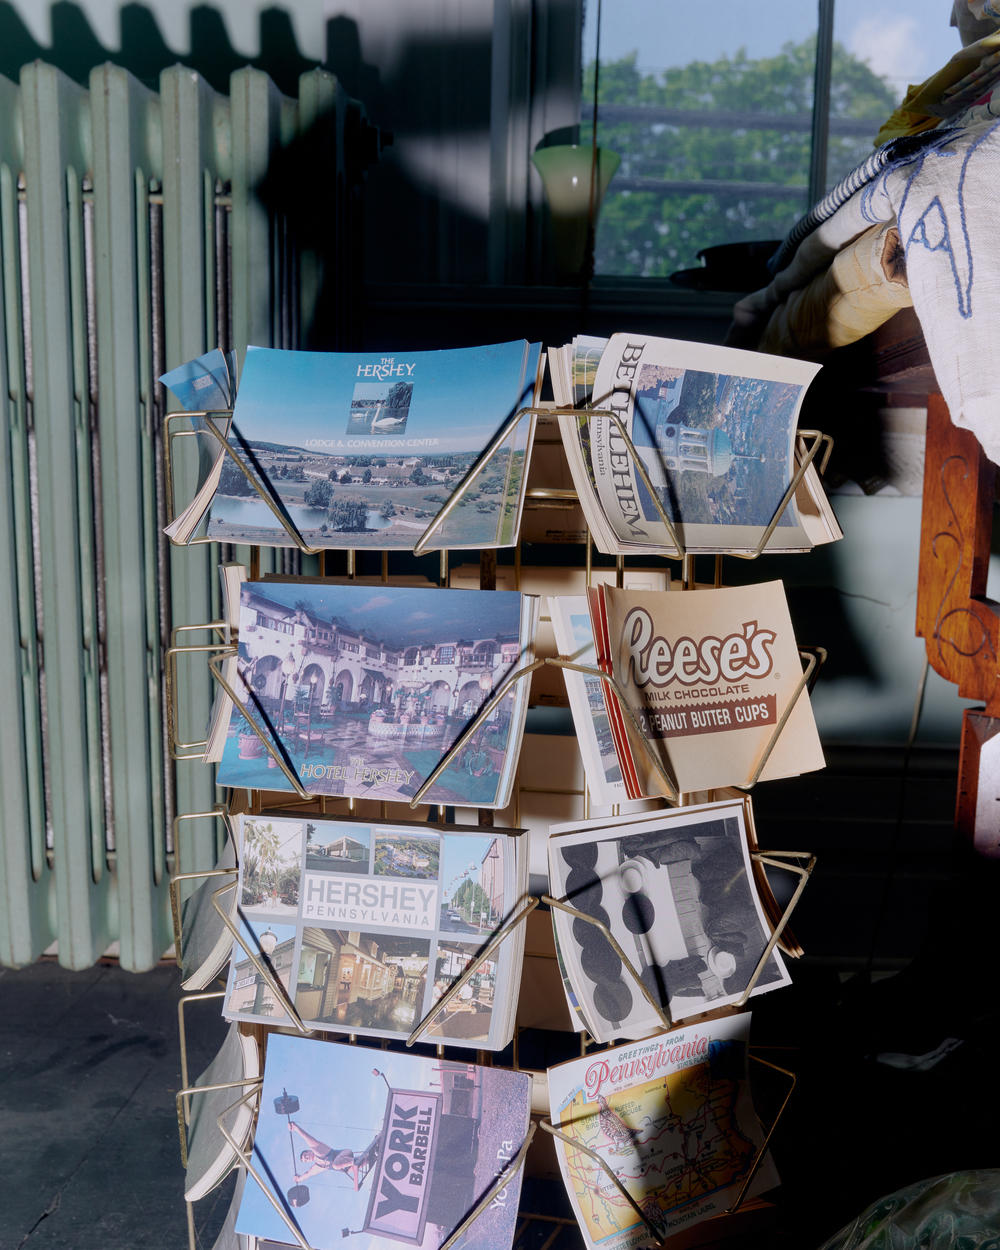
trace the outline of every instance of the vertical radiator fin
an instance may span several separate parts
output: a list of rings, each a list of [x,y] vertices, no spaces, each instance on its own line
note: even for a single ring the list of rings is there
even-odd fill
[[[0,962],[18,967],[33,960],[55,937],[50,896],[54,884],[46,855],[46,817],[44,793],[35,572],[33,550],[27,388],[21,277],[19,173],[23,166],[21,93],[14,84],[0,78],[0,405],[0,602],[8,605],[5,627],[0,632],[0,686],[6,693],[5,715],[0,719],[0,787],[3,801],[4,838],[0,863]]]
[[[279,148],[283,136],[291,137],[296,120],[294,103],[281,96],[272,83],[259,73],[246,68],[233,73],[231,80],[232,134],[232,274],[234,333],[238,345],[292,346],[288,313],[287,273],[281,263],[283,222],[275,219],[254,196],[254,189],[266,173],[273,153]],[[263,547],[260,553],[260,574],[281,572],[281,550]],[[236,547],[235,558],[245,562],[248,558],[248,548]],[[235,212],[238,203],[243,211]]]
[[[161,76],[163,168],[171,172],[162,182],[164,345],[166,367],[174,367],[216,345],[215,218],[213,210],[216,181],[229,181],[229,103],[192,71],[174,66]],[[218,559],[214,545],[169,552],[172,619],[181,625],[213,620],[213,587]],[[208,675],[191,664],[178,664],[176,697],[186,725],[197,727],[207,724],[212,695]],[[215,804],[215,792],[211,770],[187,761],[176,766],[176,799],[178,812],[207,811]],[[208,867],[195,841],[203,822],[185,821],[178,828],[176,852],[179,871],[189,872]],[[190,440],[178,440],[174,465],[178,499],[190,498],[197,483],[198,459]]]
[[[150,248],[148,210],[150,170],[159,169],[159,99],[120,68],[103,65],[91,73],[94,207],[94,259],[101,500],[105,520],[103,552],[105,586],[115,589],[106,596],[104,617],[114,842],[118,898],[118,938],[134,964],[150,967],[170,943],[170,917],[162,886],[166,875],[163,766],[159,729],[162,720],[157,551],[158,539],[151,402],[154,381],[149,347],[151,312],[149,297]]]
[[[91,421],[87,359],[86,275],[82,184],[90,165],[90,154],[83,147],[90,107],[88,93],[49,65],[34,63],[21,75],[30,322],[31,414],[36,449],[38,558],[40,573],[46,775],[56,899],[56,929],[62,963],[75,968],[92,965],[112,939],[105,854],[104,791],[100,716],[96,557],[93,515]]]

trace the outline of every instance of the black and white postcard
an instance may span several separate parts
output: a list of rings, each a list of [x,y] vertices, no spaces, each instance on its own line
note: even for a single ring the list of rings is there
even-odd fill
[[[549,846],[550,892],[576,910],[602,921],[610,930],[654,1000],[667,1009],[673,1022],[738,1001],[748,986],[771,935],[754,882],[746,829],[746,800],[740,799],[609,820],[597,820],[552,827]],[[553,908],[552,917],[570,1005],[597,1041],[641,1037],[664,1025],[602,932],[595,925]],[[789,977],[778,952],[771,952],[751,992],[760,993],[788,984]]]

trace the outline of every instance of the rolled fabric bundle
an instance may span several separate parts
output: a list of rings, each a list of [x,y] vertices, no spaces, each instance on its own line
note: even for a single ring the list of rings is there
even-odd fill
[[[880,326],[901,308],[911,306],[912,301],[906,279],[905,258],[895,222],[875,225],[837,253],[828,268],[802,288],[794,291],[772,313],[757,347],[760,351],[818,359],[834,349],[856,341]]]

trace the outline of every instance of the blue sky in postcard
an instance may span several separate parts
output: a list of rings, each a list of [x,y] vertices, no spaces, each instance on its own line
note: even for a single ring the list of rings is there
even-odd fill
[[[294,1163],[287,1116],[275,1112],[273,1099],[286,1090],[300,1099],[300,1109],[291,1117],[316,1138],[335,1148],[363,1151],[382,1129],[388,1094],[386,1083],[397,1089],[432,1087],[437,1060],[309,1039],[272,1035],[269,1040],[260,1114],[255,1137],[255,1161],[283,1193],[293,1184],[293,1166],[307,1167],[296,1158],[305,1143],[296,1136]],[[360,1229],[368,1206],[372,1177],[356,1192],[346,1175],[334,1173],[309,1178],[310,1203],[292,1212],[315,1246],[342,1245],[341,1228]],[[282,1241],[291,1240],[287,1228],[252,1179],[248,1178],[237,1224],[238,1231],[260,1230]],[[354,1250],[387,1242],[373,1234],[361,1234],[349,1239]],[[373,1068],[385,1073],[385,1080],[374,1073]]]
[[[313,614],[325,620],[338,617],[355,630],[365,630],[391,646],[414,645],[425,642],[492,638],[499,634],[515,637],[519,634],[521,597],[517,592],[408,587],[334,585],[304,582],[245,582],[242,592],[244,603],[259,595],[287,607],[303,602]]]

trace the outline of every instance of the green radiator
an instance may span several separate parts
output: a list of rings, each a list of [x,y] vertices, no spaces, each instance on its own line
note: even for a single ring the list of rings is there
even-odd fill
[[[167,549],[160,533],[165,514],[162,429],[165,396],[157,375],[213,347],[300,346],[332,259],[351,248],[346,149],[354,133],[371,142],[361,111],[322,70],[303,75],[296,99],[282,95],[263,72],[236,71],[224,96],[182,66],[165,71],[155,92],[113,65],[97,68],[84,89],[50,66],[36,62],[23,70],[18,84],[0,78],[0,526],[0,692],[0,964],[20,967],[52,947],[65,967],[84,968],[110,950],[130,970],[148,969],[171,945],[168,876],[212,867],[218,834],[213,820],[175,820],[176,815],[210,809],[217,798],[209,767],[171,761],[166,749],[162,656],[173,626],[213,619],[219,548]],[[293,222],[255,191],[277,156],[303,144],[318,173],[312,191],[330,224],[328,246],[297,247]],[[208,674],[192,665],[180,670],[179,704],[185,723],[204,728],[211,696]],[[194,454],[177,457],[178,497],[194,488]]]

